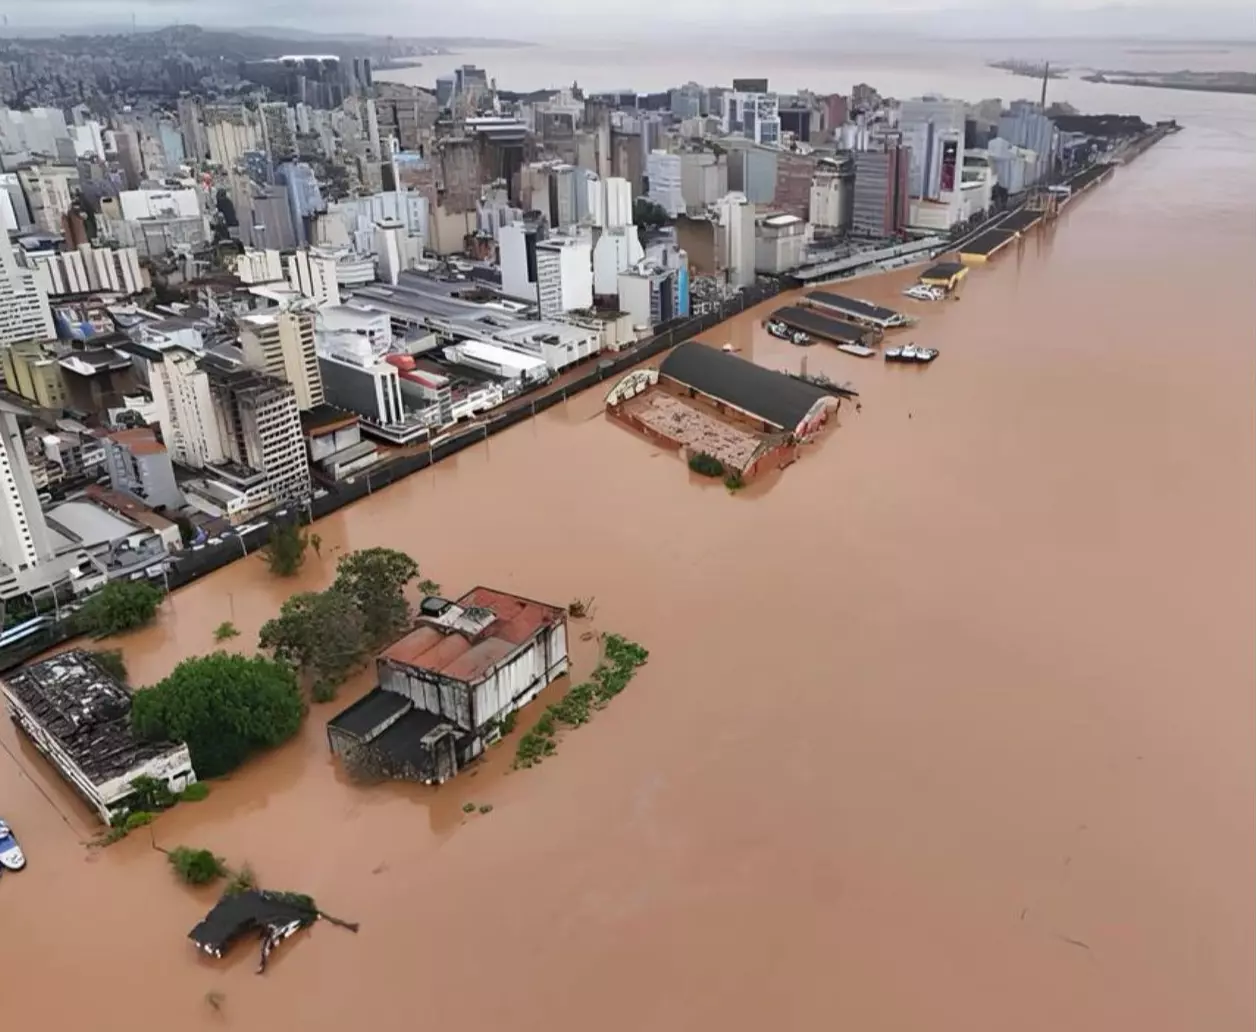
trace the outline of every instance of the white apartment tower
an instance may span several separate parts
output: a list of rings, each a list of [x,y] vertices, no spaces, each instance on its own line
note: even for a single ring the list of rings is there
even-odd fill
[[[744,194],[731,191],[715,205],[719,216],[719,230],[717,236],[717,263],[726,275],[726,282],[730,287],[739,288],[752,285],[755,279],[755,205],[749,202]]]
[[[294,253],[288,260],[288,281],[291,287],[320,306],[329,305],[339,305],[341,301],[335,258],[329,255],[322,255],[302,249]]]
[[[0,347],[34,339],[49,339],[57,336],[47,294],[39,286],[33,273],[18,266],[7,231],[0,229]]]
[[[224,462],[226,455],[219,431],[207,374],[199,368],[196,358],[192,352],[176,347],[148,356],[148,382],[158,414],[163,440],[174,463],[197,469]]]
[[[249,365],[267,374],[292,385],[297,405],[302,412],[324,403],[324,391],[316,351],[314,313],[307,311],[287,310],[276,313],[260,313],[243,316],[239,322],[241,348]]]
[[[53,554],[47,527],[40,507],[14,410],[0,402],[0,578],[5,566],[11,571],[24,571],[52,558]]]
[[[569,238],[551,238],[536,244],[538,299],[539,312],[542,318],[554,318],[565,312],[591,308],[593,304],[592,250],[588,240]]]

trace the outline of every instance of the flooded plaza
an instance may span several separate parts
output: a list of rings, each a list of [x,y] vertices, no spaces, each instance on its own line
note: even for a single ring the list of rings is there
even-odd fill
[[[594,665],[586,628],[623,633],[651,651],[629,689],[538,769],[509,772],[510,742],[444,787],[349,785],[327,749],[325,720],[372,685],[368,671],[311,713],[299,738],[214,785],[207,801],[175,807],[152,826],[157,844],[202,846],[256,870],[263,886],[311,894],[327,911],[362,924],[358,935],[320,923],[280,948],[261,978],[251,944],[213,962],[185,939],[217,894],[178,885],[144,829],[109,849],[86,849],[94,819],[6,721],[0,731],[0,800],[30,859],[27,871],[0,879],[0,975],[6,1024],[25,1029],[495,1029],[624,1032],[649,1029],[1236,1030],[1253,1026],[1256,761],[1253,350],[1251,179],[1256,140],[1237,120],[1172,136],[964,282],[959,303],[906,302],[907,271],[836,288],[919,316],[919,326],[890,335],[939,349],[933,365],[915,369],[777,341],[761,325],[778,298],[703,336],[765,366],[821,373],[859,388],[863,410],[844,402],[835,428],[789,469],[733,494],[608,418],[593,390],[318,523],[323,548],[295,581],[275,578],[253,557],[174,594],[153,626],[121,641],[134,685],[152,684],[186,656],[213,650],[212,628],[231,619],[246,651],[289,592],[325,587],[339,553],[377,544],[407,551],[451,594],[481,583],[556,603],[594,596],[594,619],[572,624],[576,675]]]

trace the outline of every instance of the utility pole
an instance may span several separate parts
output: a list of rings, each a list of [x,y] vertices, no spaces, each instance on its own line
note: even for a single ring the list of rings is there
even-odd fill
[[[1042,113],[1045,114],[1046,108],[1047,89],[1050,69],[1050,64],[1048,60],[1044,64],[1042,87],[1041,89],[1040,108]]]

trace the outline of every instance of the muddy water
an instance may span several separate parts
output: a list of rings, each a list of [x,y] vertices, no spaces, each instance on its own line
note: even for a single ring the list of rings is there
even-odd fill
[[[311,893],[331,912],[363,923],[359,936],[322,924],[284,947],[261,979],[248,946],[220,964],[199,958],[184,938],[210,899],[175,885],[143,833],[103,852],[82,848],[91,821],[7,725],[0,732],[0,810],[21,831],[31,867],[0,880],[0,980],[6,1024],[30,1029],[371,1028],[670,1029],[1240,1030],[1252,1027],[1254,806],[1253,506],[1251,141],[1227,126],[1171,138],[1070,210],[1059,224],[969,276],[960,302],[915,307],[923,322],[908,335],[943,352],[931,369],[889,368],[817,346],[806,351],[811,370],[857,382],[864,405],[780,477],[738,495],[692,481],[682,462],[603,418],[596,394],[583,396],[319,524],[324,550],[295,584],[277,582],[253,559],[176,594],[154,627],[122,643],[136,683],[152,683],[183,656],[212,648],[211,628],[232,618],[246,649],[287,592],[327,583],[337,550],[380,544],[408,550],[451,591],[482,582],[557,601],[596,595],[595,624],[647,643],[652,659],[629,690],[539,769],[507,775],[501,760],[442,789],[347,786],[327,756],[321,707],[297,740],[156,822],[158,843],[203,845],[256,869],[266,885]],[[804,354],[764,335],[762,308],[706,338],[779,368]],[[862,296],[892,298],[902,277],[860,282]],[[493,803],[491,815],[463,818],[463,802]],[[219,1014],[204,1001],[211,989],[226,994]]]

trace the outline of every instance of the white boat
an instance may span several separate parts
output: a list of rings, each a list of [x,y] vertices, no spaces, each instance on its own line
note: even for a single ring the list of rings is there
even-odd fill
[[[837,350],[859,357],[869,357],[876,353],[874,348],[856,344],[844,343],[836,345]]]
[[[8,825],[0,818],[0,868],[16,871],[22,869],[25,865],[26,861],[22,850]]]
[[[902,291],[904,295],[915,300],[928,301],[936,301],[940,300],[945,296],[945,292],[939,288],[930,286],[925,284],[916,284]]]
[[[933,361],[938,355],[938,351],[934,349],[916,346],[913,342],[904,346],[887,349],[885,353],[885,360],[891,362],[898,362],[926,364]]]

